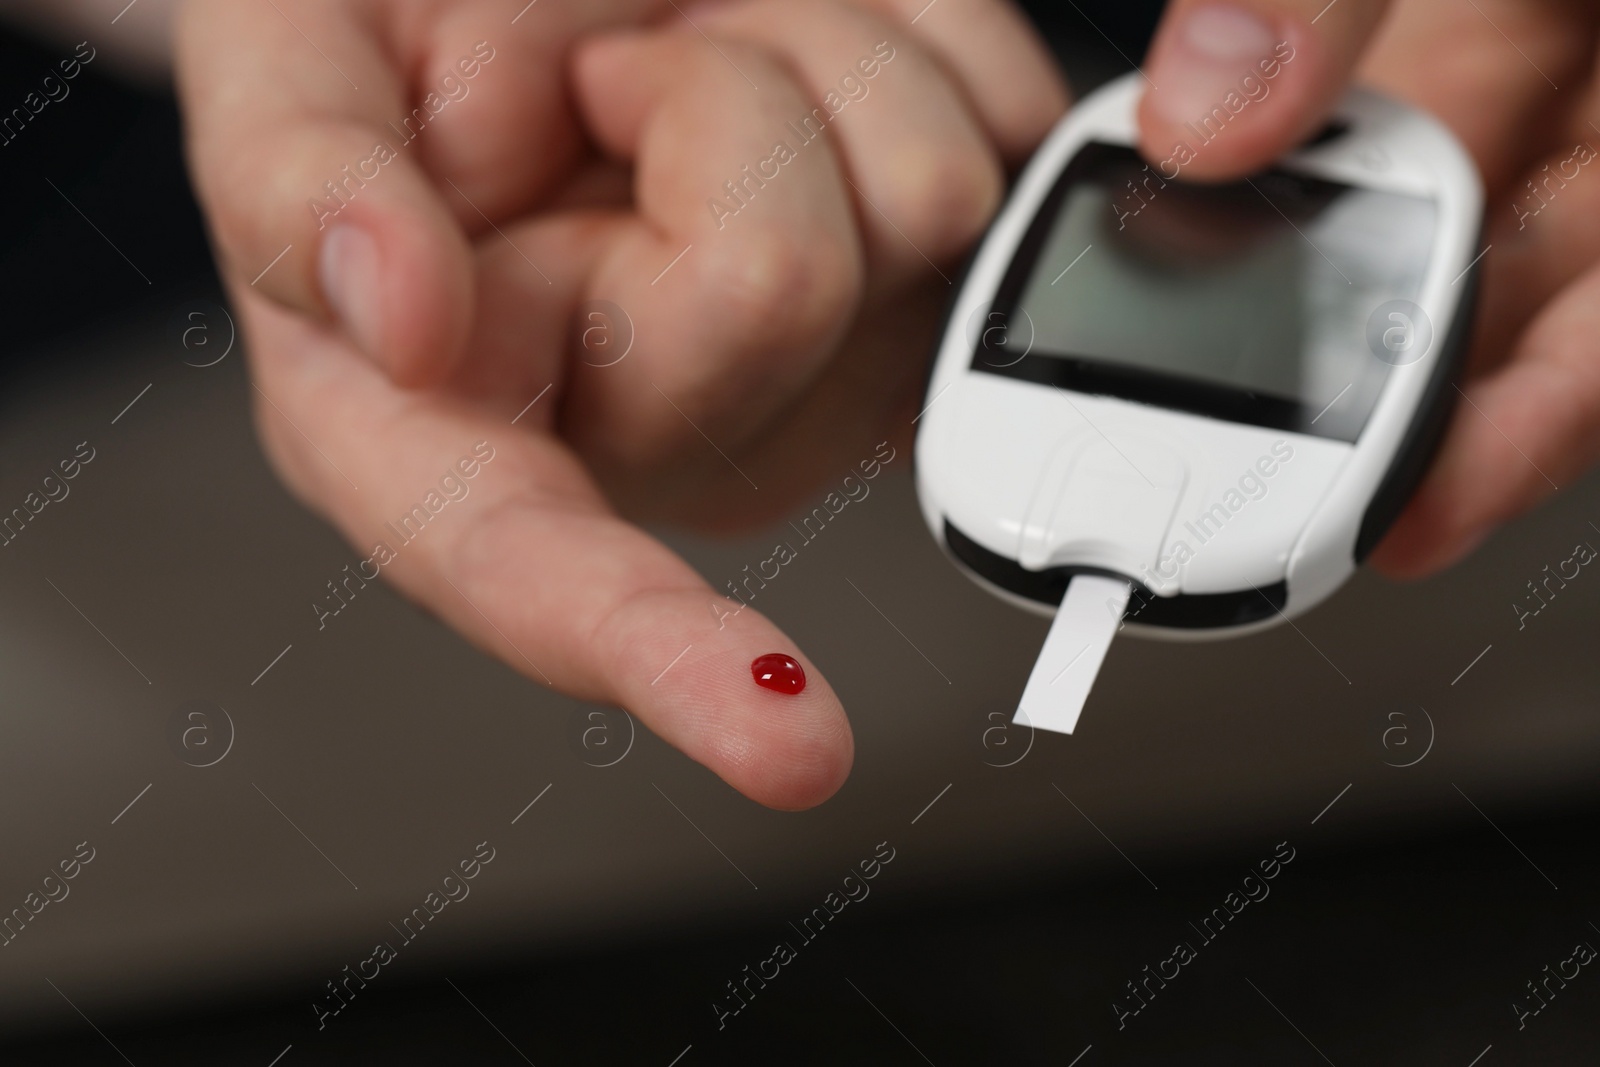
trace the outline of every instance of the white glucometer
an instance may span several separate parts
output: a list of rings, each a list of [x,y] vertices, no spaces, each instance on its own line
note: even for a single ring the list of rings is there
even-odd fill
[[[1145,82],[1132,73],[1085,98],[1053,132],[1028,166],[967,270],[937,351],[916,442],[916,476],[924,517],[950,557],[979,584],[1020,607],[1056,617],[1017,714],[1036,726],[1069,733],[1116,630],[1180,638],[1226,637],[1265,628],[1312,608],[1344,583],[1394,520],[1428,465],[1450,413],[1471,310],[1483,209],[1481,183],[1471,159],[1439,121],[1396,101],[1361,89],[1348,94],[1323,132],[1269,170],[1223,185],[1185,182],[1181,167],[1229,132],[1217,124],[1190,127],[1197,140],[1156,165],[1136,153],[1135,110]]]

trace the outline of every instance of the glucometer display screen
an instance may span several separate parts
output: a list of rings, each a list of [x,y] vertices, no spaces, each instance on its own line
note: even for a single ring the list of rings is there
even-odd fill
[[[1237,183],[1203,185],[1164,180],[1129,147],[1090,143],[1071,162],[1020,246],[988,318],[975,333],[975,369],[1244,422],[1354,442],[1393,368],[1368,346],[1368,317],[1389,300],[1415,300],[1430,257],[1437,211],[1431,199],[1274,170]]]

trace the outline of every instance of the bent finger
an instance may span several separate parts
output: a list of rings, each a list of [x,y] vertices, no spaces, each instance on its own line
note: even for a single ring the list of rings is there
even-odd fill
[[[604,466],[649,466],[711,441],[726,452],[735,450],[816,377],[859,306],[864,273],[861,242],[837,153],[827,137],[802,142],[786,124],[810,111],[807,97],[778,57],[750,43],[723,38],[713,46],[695,33],[674,31],[613,36],[590,42],[576,57],[578,100],[596,137],[616,156],[634,161],[638,216],[616,233],[590,277],[586,297],[625,307],[638,332],[634,354],[615,372],[577,374],[565,407],[566,429],[590,461]]]
[[[381,45],[379,31],[347,4],[284,0],[279,4],[195,4],[181,24],[178,42],[178,78],[186,109],[189,159],[225,274],[252,290],[321,321],[336,321],[361,350],[405,385],[422,385],[445,377],[461,353],[471,298],[470,258],[464,236],[431,184],[417,158],[389,122],[406,112],[404,83]]]
[[[874,6],[894,16],[901,25],[944,63],[958,80],[973,109],[1009,166],[1020,167],[1066,110],[1071,98],[1063,76],[1040,36],[1010,0],[946,0],[934,4],[924,0],[868,0]]]
[[[1554,299],[1522,336],[1512,359],[1502,370],[1464,391],[1439,456],[1413,500],[1371,558],[1377,568],[1395,577],[1418,577],[1440,570],[1467,555],[1497,526],[1527,510],[1590,467],[1600,455],[1600,327],[1600,269],[1593,269]]]
[[[919,43],[886,17],[840,0],[759,0],[710,10],[699,23],[712,31],[759,43],[785,59],[796,70],[813,106],[790,120],[784,133],[797,139],[831,134],[850,181],[865,242],[869,277],[875,289],[895,288],[910,276],[931,274],[929,263],[947,264],[964,253],[998,207],[1004,180],[998,156],[950,76]]]

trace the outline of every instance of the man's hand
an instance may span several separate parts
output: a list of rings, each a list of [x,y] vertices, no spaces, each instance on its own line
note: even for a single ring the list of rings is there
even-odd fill
[[[1182,169],[1185,177],[1216,180],[1242,175],[1271,161],[1317,129],[1353,77],[1435,113],[1462,139],[1484,173],[1488,197],[1481,301],[1466,388],[1439,456],[1407,510],[1373,556],[1373,564],[1393,576],[1420,576],[1444,568],[1472,551],[1491,531],[1590,468],[1600,454],[1600,167],[1590,166],[1600,142],[1600,83],[1596,79],[1597,7],[1578,0],[1271,0],[1178,0],[1168,9],[1145,71],[1156,88],[1147,92],[1140,110],[1142,149],[1151,160],[1167,159],[1185,121],[1199,121],[1284,41],[1295,57],[1279,67],[1268,95],[1249,104]]]
[[[486,441],[496,454],[464,503],[451,505],[382,569],[400,589],[518,669],[571,695],[621,706],[755,800],[783,809],[813,806],[837,790],[852,763],[852,737],[840,703],[815,665],[753,608],[728,617],[724,595],[612,507],[719,527],[770,519],[872,456],[879,440],[907,443],[928,344],[948,288],[947,275],[999,205],[1006,167],[1020,164],[1065,108],[1065,89],[1028,25],[1003,0],[753,0],[687,7],[664,0],[200,0],[181,15],[178,70],[194,173],[234,301],[245,317],[266,450],[294,492],[336,524],[364,556],[473,442]],[[810,678],[804,694],[783,696],[754,686],[748,664],[774,650],[796,655]]]

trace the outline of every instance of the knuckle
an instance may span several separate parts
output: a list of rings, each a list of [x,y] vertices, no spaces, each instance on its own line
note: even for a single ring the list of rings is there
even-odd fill
[[[838,333],[852,315],[861,289],[862,269],[856,248],[838,239],[785,227],[769,230],[717,257],[709,266],[708,286],[720,306],[719,313],[733,335],[746,344],[787,348],[808,348]]]
[[[941,145],[928,144],[900,169],[902,186],[897,200],[906,222],[901,224],[935,261],[959,256],[983,231],[1001,202],[1003,183],[998,165],[985,153],[953,152]]]

